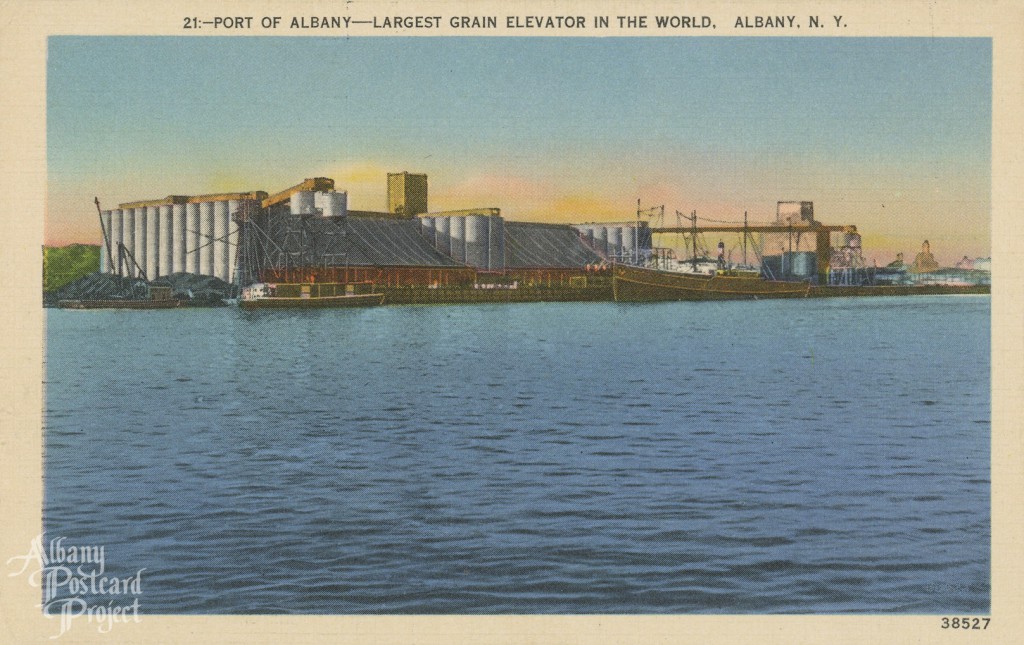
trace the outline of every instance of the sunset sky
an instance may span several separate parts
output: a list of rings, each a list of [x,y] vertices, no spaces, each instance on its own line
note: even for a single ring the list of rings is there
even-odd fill
[[[813,200],[817,220],[832,224],[856,224],[864,236],[865,256],[887,264],[900,250],[912,258],[926,238],[941,263],[990,254],[992,51],[989,39],[775,38],[308,38],[50,37],[48,57],[48,189],[46,244],[99,243],[93,196],[107,209],[129,200],[224,191],[281,190],[307,177],[328,176],[349,193],[350,209],[385,210],[386,173],[405,170],[429,174],[430,210],[496,206],[508,219],[557,222],[620,221],[635,217],[637,198],[646,206],[664,205],[671,224],[676,210],[718,220],[769,221],[779,200]]]

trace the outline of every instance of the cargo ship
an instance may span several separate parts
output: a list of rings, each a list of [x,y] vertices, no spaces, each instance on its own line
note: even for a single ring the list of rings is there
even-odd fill
[[[796,298],[809,296],[810,287],[809,283],[765,280],[755,271],[740,269],[714,269],[707,272],[689,272],[651,268],[616,263],[612,268],[613,282],[613,294],[615,302],[636,302],[784,298]]]
[[[238,304],[242,309],[285,308],[334,308],[379,306],[383,303],[384,294],[373,292],[373,283],[257,283],[243,288]]]

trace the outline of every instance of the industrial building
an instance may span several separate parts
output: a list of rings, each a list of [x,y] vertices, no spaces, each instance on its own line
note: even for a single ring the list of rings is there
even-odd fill
[[[514,282],[555,281],[562,285],[574,276],[595,274],[595,267],[650,252],[651,233],[646,223],[631,222],[619,225],[583,226],[507,221],[495,207],[429,213],[427,175],[403,172],[387,174],[387,212],[349,209],[347,192],[336,190],[332,178],[315,177],[272,195],[264,191],[196,196],[173,195],[162,199],[126,203],[100,214],[105,241],[102,247],[101,267],[104,272],[152,280],[178,273],[212,276],[230,283],[245,284],[265,280],[368,280],[383,286],[435,286],[498,284],[505,278]]]

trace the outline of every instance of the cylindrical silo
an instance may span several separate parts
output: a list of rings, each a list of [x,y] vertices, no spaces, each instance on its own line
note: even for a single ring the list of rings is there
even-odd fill
[[[111,227],[111,211],[105,210],[101,212],[102,237],[100,247],[100,262],[98,270],[102,273],[110,273],[111,269],[108,248],[112,248]]]
[[[594,243],[594,237],[595,227],[591,225],[585,225],[587,226],[580,227],[582,236],[584,241],[588,246],[592,248]]]
[[[489,217],[484,215],[470,215],[465,218],[465,233],[466,263],[478,268],[487,269],[489,264],[488,260],[489,242]]]
[[[432,217],[419,217],[420,225],[420,229],[421,233],[427,240],[434,241],[436,236],[434,218]]]
[[[239,231],[237,222],[235,220],[235,213],[239,210],[241,201],[237,200],[229,200],[227,203],[228,212],[227,235],[227,255],[228,271],[226,281],[233,282],[237,267],[239,244]]]
[[[200,236],[200,203],[187,203],[185,206],[186,220],[185,233],[185,263],[186,271],[191,274],[196,275],[200,274],[200,253],[197,248],[202,244]]]
[[[461,216],[452,216],[450,220],[451,258],[457,262],[466,263],[465,229],[466,223],[466,218]]]
[[[343,191],[331,191],[323,194],[322,205],[322,216],[326,218],[339,218],[347,215],[347,192]]]
[[[122,222],[123,227],[122,240],[126,250],[137,259],[138,255],[137,240],[136,232],[137,224],[135,214],[135,209],[123,209]],[[130,258],[126,255],[125,259],[126,263],[124,267],[125,275],[129,277],[134,277],[136,273],[135,267]]]
[[[627,262],[635,262],[636,258],[636,229],[632,226],[624,226],[622,229],[622,254]]]
[[[608,250],[607,227],[601,226],[595,226],[593,229],[593,247],[596,252],[603,256],[607,255]]]
[[[201,202],[199,205],[199,213],[200,223],[198,244],[199,262],[199,274],[210,276],[214,274],[213,268],[214,262],[213,252],[215,247],[212,242],[214,238],[214,206],[213,202]]]
[[[228,249],[229,245],[227,237],[229,220],[228,205],[227,201],[217,201],[212,204],[214,208],[213,255],[213,275],[221,280],[228,281],[230,277],[229,256]]]
[[[113,209],[111,213],[110,240],[111,241],[110,250],[111,256],[110,260],[111,272],[117,274],[119,266],[118,260],[119,256],[119,246],[122,242],[123,236],[123,211],[120,209]]]
[[[145,269],[149,280],[153,280],[159,277],[160,230],[159,213],[159,206],[147,206],[145,209],[146,231],[146,256]]]
[[[148,234],[147,227],[148,223],[145,207],[134,208],[135,230],[135,241],[134,246],[135,262],[138,266],[135,270],[137,275],[140,268],[143,272],[147,271],[147,238]]]
[[[607,247],[609,257],[618,260],[621,253],[622,239],[622,228],[618,226],[611,226],[606,227],[607,235]]]
[[[447,216],[440,216],[435,218],[435,229],[436,233],[435,240],[435,248],[440,252],[451,257],[451,246],[450,233],[451,217]]]
[[[307,215],[311,215],[315,214],[316,208],[316,193],[313,191],[299,191],[291,195],[290,204],[291,214],[294,216]]]
[[[493,270],[504,270],[505,266],[505,256],[504,221],[502,217],[497,215],[490,216],[488,244],[489,245],[488,260],[488,269]]]
[[[159,207],[159,248],[157,269],[158,277],[167,276],[174,272],[172,253],[172,241],[173,237],[172,222],[172,209],[170,204],[166,204]]]
[[[185,272],[187,263],[185,251],[186,239],[186,204],[174,204],[172,207],[172,256],[173,272]]]

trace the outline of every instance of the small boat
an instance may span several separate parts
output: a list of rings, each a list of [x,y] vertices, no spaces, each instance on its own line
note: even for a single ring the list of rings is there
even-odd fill
[[[715,268],[702,271],[669,270],[621,264],[615,264],[612,269],[614,298],[616,302],[651,302],[666,301],[789,298],[806,297],[811,289],[808,282],[790,282],[765,280],[757,272],[739,268]]]
[[[237,305],[244,309],[269,308],[329,308],[378,306],[383,303],[384,293],[373,293],[373,283],[257,283],[243,288]]]

